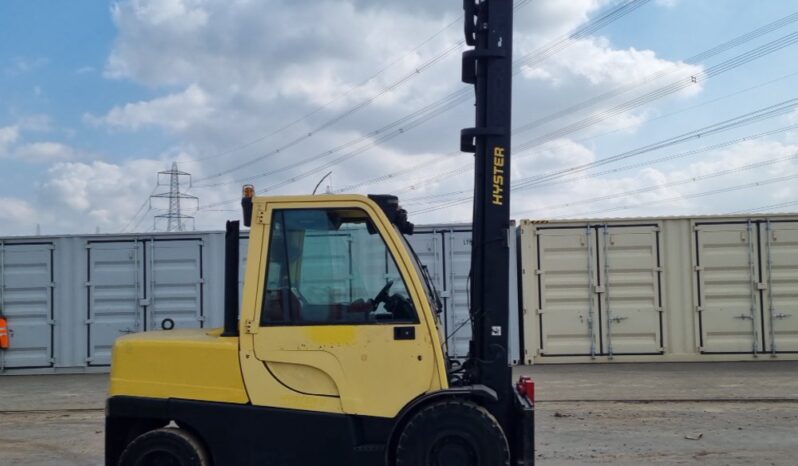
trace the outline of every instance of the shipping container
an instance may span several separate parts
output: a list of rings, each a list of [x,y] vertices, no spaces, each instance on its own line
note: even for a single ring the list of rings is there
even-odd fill
[[[135,332],[173,328],[221,327],[223,323],[224,271],[224,232],[194,232],[123,235],[92,235],[0,238],[0,308],[8,319],[11,337],[11,348],[0,352],[0,373],[105,372],[110,367],[112,342],[119,336]],[[408,237],[441,293],[443,308],[441,320],[449,340],[448,349],[452,357],[463,357],[467,354],[470,328],[466,291],[470,262],[470,225],[438,225],[417,227],[417,234]],[[512,358],[515,363],[520,359],[518,300],[513,299]],[[358,252],[349,250],[347,238],[342,234],[337,257],[339,261],[358,261]],[[241,252],[240,284],[242,287],[249,235],[243,231],[240,240]],[[386,256],[386,264],[373,274],[374,280],[384,280],[388,265]],[[350,289],[350,283],[326,284],[343,293]],[[509,288],[516,297],[518,286],[513,272]],[[515,258],[515,243],[510,251]]]
[[[798,216],[782,215],[749,216],[523,221],[520,226],[523,299],[524,364],[604,362],[798,359]]]
[[[443,224],[417,226],[413,235],[407,237],[411,245],[423,264],[427,265],[430,276],[439,292],[443,306],[443,313],[441,317],[449,355],[461,359],[467,356],[471,330],[468,298],[471,246],[471,224]],[[521,344],[520,338],[521,334],[519,303],[520,290],[518,280],[516,229],[514,225],[509,233],[510,271],[508,287],[510,296],[509,363],[520,364]]]

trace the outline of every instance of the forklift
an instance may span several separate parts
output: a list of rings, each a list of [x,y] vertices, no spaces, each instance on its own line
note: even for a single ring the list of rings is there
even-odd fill
[[[463,53],[463,82],[475,85],[476,125],[461,132],[461,149],[475,154],[475,189],[469,299],[472,336],[468,357],[462,363],[449,359],[440,321],[441,303],[429,276],[405,238],[414,228],[394,195],[255,196],[253,187],[245,186],[242,200],[243,224],[251,228],[244,285],[239,307],[239,221],[227,222],[226,236],[224,329],[177,329],[128,335],[115,341],[106,411],[105,460],[107,466],[213,465],[334,466],[526,466],[534,464],[534,382],[525,376],[515,381],[508,360],[510,211],[509,207],[513,0],[464,0],[466,42],[471,48]]]

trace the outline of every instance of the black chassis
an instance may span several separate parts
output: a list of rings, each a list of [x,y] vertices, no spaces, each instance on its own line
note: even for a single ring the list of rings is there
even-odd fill
[[[470,386],[441,391],[422,396],[410,403],[397,417],[392,419],[363,416],[343,415],[253,406],[249,404],[222,403],[176,399],[163,399],[123,396],[115,396],[108,399],[106,409],[105,466],[116,466],[125,447],[138,435],[173,423],[195,435],[204,444],[215,465],[255,465],[266,464],[281,466],[312,464],[316,466],[372,466],[393,464],[392,451],[405,423],[418,409],[440,400],[452,398],[470,399],[480,404],[491,403],[497,398],[495,392],[484,386]],[[519,395],[516,401],[518,426],[513,431],[519,438],[507,440],[515,447],[513,465],[530,465],[534,463],[534,406]]]

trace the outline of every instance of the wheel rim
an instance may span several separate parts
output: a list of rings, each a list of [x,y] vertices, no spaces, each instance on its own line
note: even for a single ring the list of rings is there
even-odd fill
[[[180,466],[183,464],[177,456],[170,452],[161,450],[159,450],[150,452],[143,456],[140,460],[136,462],[136,466]]]
[[[427,463],[431,466],[478,466],[480,463],[478,454],[472,443],[464,437],[457,435],[447,435],[438,439],[433,445],[430,451]]]

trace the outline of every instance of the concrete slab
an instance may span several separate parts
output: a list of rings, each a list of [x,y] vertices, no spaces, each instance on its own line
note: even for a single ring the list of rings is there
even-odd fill
[[[36,375],[14,376],[0,376],[0,412],[9,411],[73,410],[80,409],[103,409],[108,389],[108,374],[81,374],[79,375]]]

